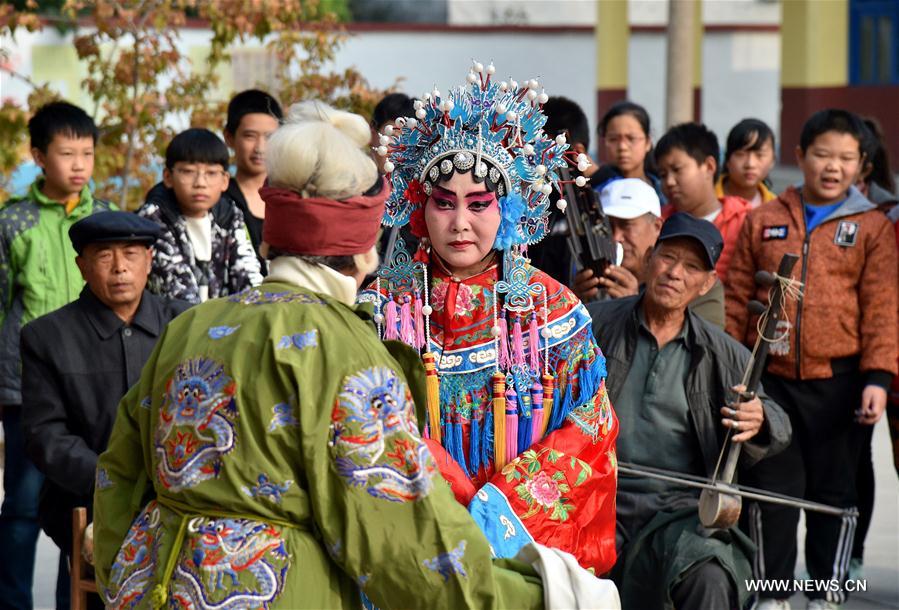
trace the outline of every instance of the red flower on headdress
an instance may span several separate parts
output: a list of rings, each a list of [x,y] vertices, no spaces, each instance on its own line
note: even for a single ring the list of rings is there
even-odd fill
[[[427,197],[422,186],[421,182],[416,179],[412,179],[408,184],[403,196],[409,202],[417,206],[423,206],[427,199]]]
[[[425,219],[424,210],[424,205],[422,205],[417,207],[412,211],[409,222],[411,233],[418,238],[427,238],[429,235]]]
[[[424,207],[428,198],[424,190],[420,181],[412,178],[404,192],[404,198],[410,203],[415,205],[409,220],[411,233],[419,238],[428,237],[428,233],[424,217]]]

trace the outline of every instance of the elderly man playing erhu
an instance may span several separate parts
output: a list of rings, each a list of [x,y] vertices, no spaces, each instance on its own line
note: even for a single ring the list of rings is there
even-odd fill
[[[711,223],[679,212],[665,222],[655,246],[646,253],[645,286],[639,295],[589,305],[598,342],[607,348],[608,386],[621,423],[617,449],[619,461],[711,478],[729,427],[732,431],[732,442],[743,443],[742,462],[750,463],[781,450],[788,443],[792,429],[783,411],[759,389],[756,398],[734,404],[742,373],[750,357],[748,350],[687,308],[689,303],[710,290],[716,280],[715,265],[723,247],[721,235]],[[738,529],[707,530],[700,524],[697,510],[699,491],[684,485],[621,474],[617,496],[617,544],[620,557],[612,573],[619,586],[623,608],[660,608],[673,604],[677,609],[741,608],[748,597],[745,580],[751,577],[750,563],[755,547]]]

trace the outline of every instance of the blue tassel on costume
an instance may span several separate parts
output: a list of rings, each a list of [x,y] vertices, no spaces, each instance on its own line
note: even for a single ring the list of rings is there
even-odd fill
[[[526,415],[523,414],[519,416],[518,439],[518,444],[519,454],[530,448],[532,440],[532,419],[530,414]]]
[[[481,447],[482,453],[482,462],[485,466],[494,460],[494,436],[493,415],[492,408],[488,407],[485,411],[482,445]]]
[[[554,398],[550,424],[547,429],[547,434],[559,428],[572,407],[573,402],[572,393],[572,386],[570,383],[566,386],[564,396],[561,392],[561,388],[556,387],[554,391]]]
[[[470,434],[469,463],[471,470],[469,471],[473,476],[477,475],[481,465],[480,430],[480,415],[473,410],[471,417]]]
[[[442,444],[447,453],[454,457],[454,448],[453,450],[454,438],[452,432],[452,426],[449,417],[445,417],[442,422]]]
[[[572,410],[582,405],[590,399],[598,392],[606,371],[604,358],[598,357],[588,366],[584,366],[577,372],[578,382],[578,395],[576,399],[573,395],[571,377],[569,375],[569,382],[566,387],[564,395],[561,395],[560,388],[555,388],[554,397],[554,408],[552,412],[551,420],[547,428],[547,434],[551,431],[559,428]]]
[[[466,464],[462,439],[462,426],[458,415],[456,415],[453,422],[450,426],[450,435],[452,438],[452,449],[447,448],[451,455],[462,468],[463,470],[468,471]]]
[[[519,399],[520,409],[518,433],[518,444],[519,454],[530,448],[532,441],[532,398],[529,384],[526,383],[522,385],[523,390],[519,392]]]

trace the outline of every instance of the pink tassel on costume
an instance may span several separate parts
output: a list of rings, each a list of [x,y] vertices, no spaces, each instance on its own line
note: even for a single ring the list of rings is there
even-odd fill
[[[399,339],[398,324],[398,313],[396,303],[392,297],[388,297],[388,301],[385,308],[385,323],[384,338],[387,340],[395,340]]]
[[[510,360],[508,340],[508,327],[505,315],[498,318],[498,325],[500,329],[498,362],[501,369],[506,370],[510,367]]]
[[[415,335],[413,327],[412,310],[410,297],[404,296],[400,311],[400,337],[402,341],[408,345],[413,345],[415,339]]]
[[[532,313],[529,326],[529,342],[530,368],[535,371],[540,371],[540,354],[539,339],[538,324],[536,314]]]
[[[511,383],[506,393],[506,415],[505,428],[506,444],[505,448],[507,461],[513,460],[518,454],[518,404],[517,395]]]
[[[520,316],[516,316],[513,324],[511,360],[513,365],[519,364],[524,365],[526,362],[523,345],[523,338],[521,326]]]
[[[532,398],[531,422],[532,426],[532,442],[539,440],[542,432],[544,416],[543,401],[543,389],[542,385],[539,381],[535,382],[531,392]]]
[[[415,344],[412,346],[419,349],[425,348],[424,319],[422,308],[423,307],[420,293],[416,293],[414,304],[414,316],[415,338]]]

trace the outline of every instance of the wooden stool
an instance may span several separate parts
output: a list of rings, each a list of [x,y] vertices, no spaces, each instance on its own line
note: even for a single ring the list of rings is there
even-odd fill
[[[70,564],[71,602],[71,610],[87,610],[87,593],[98,593],[96,582],[92,576],[88,575],[88,565],[82,554],[82,548],[84,540],[84,533],[87,526],[87,509],[83,507],[73,508],[72,520],[73,532],[72,554]]]

